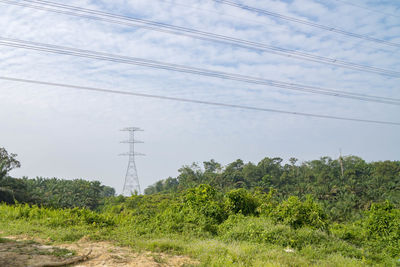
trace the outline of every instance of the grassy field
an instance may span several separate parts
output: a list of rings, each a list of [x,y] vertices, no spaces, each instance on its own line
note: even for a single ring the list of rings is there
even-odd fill
[[[150,251],[178,255],[187,255],[203,266],[363,266],[367,265],[382,266],[400,266],[399,255],[400,244],[398,223],[400,217],[397,209],[390,210],[382,204],[369,212],[363,220],[345,223],[336,223],[323,216],[323,212],[316,203],[311,200],[301,201],[292,199],[270,206],[267,200],[254,206],[257,210],[248,210],[244,207],[234,212],[239,205],[252,206],[252,199],[236,198],[236,202],[224,200],[223,206],[208,188],[201,186],[179,197],[165,195],[135,196],[128,198],[115,198],[98,211],[77,208],[71,209],[56,209],[25,205],[0,205],[0,229],[2,237],[23,235],[39,238],[53,245],[78,241],[82,239],[95,241],[109,241],[117,245],[127,247],[136,252]]]
[[[96,181],[51,179],[40,178],[32,179],[24,178],[20,179],[7,176],[7,171],[0,173],[0,237],[36,239],[45,244],[75,250],[80,255],[85,255],[80,246],[97,246],[97,255],[110,255],[105,259],[135,256],[145,261],[167,265],[240,266],[400,266],[400,161],[389,161],[368,163],[358,157],[350,156],[336,160],[326,157],[298,164],[294,158],[290,158],[290,164],[283,164],[280,158],[265,158],[256,164],[236,160],[225,167],[214,161],[203,162],[203,169],[196,163],[181,168],[177,177],[159,181],[145,190],[146,195],[115,196],[115,190]],[[0,165],[19,167],[19,162],[5,153]],[[103,247],[116,251],[125,251],[123,255],[113,254]]]
[[[129,233],[134,231],[128,227],[123,226],[112,229],[80,225],[72,227],[54,227],[44,226],[39,222],[19,220],[11,222],[3,220],[0,224],[2,231],[2,236],[15,235],[27,235],[31,237],[37,237],[47,240],[46,244],[51,245],[55,245],[67,242],[75,242],[82,238],[86,238],[95,241],[99,241],[104,240],[111,241],[118,245],[127,246],[138,252],[145,251],[162,252],[170,254],[187,255],[194,259],[199,260],[201,266],[365,266],[365,260],[344,256],[337,252],[331,251],[326,251],[328,248],[321,248],[310,245],[300,251],[296,250],[289,250],[282,246],[270,244],[263,244],[245,241],[226,241],[216,238],[199,238],[182,235],[155,235],[137,236]],[[321,254],[321,249],[326,252]]]

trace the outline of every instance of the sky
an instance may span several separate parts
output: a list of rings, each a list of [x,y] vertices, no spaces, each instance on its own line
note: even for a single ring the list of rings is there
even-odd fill
[[[0,146],[17,155],[23,166],[9,173],[14,177],[39,177],[97,180],[116,189],[119,194],[122,190],[128,159],[117,155],[128,151],[128,146],[119,142],[129,137],[119,129],[133,126],[145,129],[136,136],[145,143],[136,145],[138,151],[147,155],[136,159],[141,188],[145,188],[161,179],[177,176],[180,167],[213,159],[225,165],[239,158],[246,162],[256,163],[265,157],[297,158],[302,162],[326,156],[337,158],[341,149],[343,155],[357,155],[368,161],[400,160],[400,126],[324,119],[130,96],[78,90],[0,80]],[[0,37],[11,38],[153,60],[286,82],[400,99],[400,78],[346,69],[272,54],[225,44],[169,34],[136,27],[115,24],[21,7],[0,2]],[[22,49],[0,45],[0,76],[100,88],[282,110],[362,119],[400,122],[400,106],[286,90],[264,85],[259,85],[137,66]],[[350,37],[240,9],[209,0],[118,0],[108,1],[70,0],[70,5],[180,26],[336,59],[400,72],[400,47],[386,45]],[[311,0],[277,1],[231,0],[242,4],[351,32],[400,44],[400,1],[372,1]],[[65,1],[51,0],[60,4]]]

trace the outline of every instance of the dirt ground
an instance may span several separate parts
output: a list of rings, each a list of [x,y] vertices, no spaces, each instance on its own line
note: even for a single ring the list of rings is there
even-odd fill
[[[95,242],[83,239],[75,243],[64,244],[60,244],[56,246],[43,245],[46,240],[33,240],[28,237],[20,236],[19,237],[11,236],[1,240],[0,245],[0,267],[51,266],[46,264],[51,263],[58,263],[72,259],[76,259],[80,256],[89,254],[86,260],[67,266],[84,267],[106,266],[115,267],[122,267],[141,266],[145,267],[156,266],[194,266],[199,263],[186,256],[182,256],[170,255],[162,253],[147,252],[137,253],[128,248],[116,246],[109,242]]]

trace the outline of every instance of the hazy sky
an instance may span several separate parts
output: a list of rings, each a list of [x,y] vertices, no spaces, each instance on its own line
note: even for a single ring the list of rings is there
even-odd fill
[[[145,129],[136,136],[146,143],[137,145],[137,150],[147,155],[136,159],[142,189],[167,176],[176,176],[181,165],[213,159],[224,164],[240,158],[246,161],[257,162],[263,158],[279,156],[286,160],[292,156],[304,161],[326,156],[338,157],[340,147],[344,155],[359,155],[368,161],[400,159],[400,126],[393,126],[322,119],[134,97],[0,81],[0,144],[10,152],[17,153],[23,167],[12,172],[12,176],[75,178],[98,180],[121,191],[128,159],[117,155],[128,150],[128,146],[118,142],[127,138],[127,133],[118,131],[123,127],[134,126]],[[0,36],[143,58],[288,82],[400,99],[400,79],[298,60],[247,49],[142,29],[8,5],[0,2]],[[30,79],[201,100],[301,112],[365,119],[400,122],[400,106],[388,105],[292,91],[261,85],[257,85],[141,67],[0,46],[0,76]],[[68,4],[216,33],[275,46],[309,52],[313,54],[400,72],[400,48],[356,39],[219,4],[210,0],[162,0],[100,1],[72,0]],[[350,2],[380,12],[374,12],[335,0],[307,0],[277,1],[235,0],[244,4],[400,44],[400,1],[352,1]]]

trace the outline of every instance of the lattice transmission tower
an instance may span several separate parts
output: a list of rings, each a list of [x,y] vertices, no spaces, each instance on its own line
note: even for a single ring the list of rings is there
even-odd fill
[[[135,156],[144,156],[144,154],[135,152],[135,143],[144,143],[141,141],[135,140],[135,132],[139,131],[143,131],[142,129],[135,127],[128,127],[121,130],[122,131],[129,131],[129,139],[121,142],[122,143],[128,143],[130,148],[128,153],[124,153],[119,155],[125,156],[129,156],[129,160],[124,183],[122,194],[126,196],[129,196],[136,193],[140,194],[141,193],[139,181],[136,166],[135,160]]]

